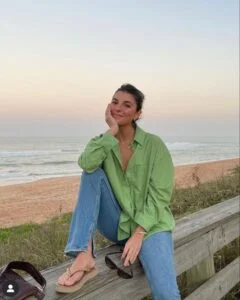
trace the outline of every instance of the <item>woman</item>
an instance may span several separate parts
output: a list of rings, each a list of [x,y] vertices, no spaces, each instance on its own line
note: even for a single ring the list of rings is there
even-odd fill
[[[167,299],[171,300],[180,299],[179,292],[176,281],[176,276],[173,255],[173,248],[172,231],[175,225],[173,217],[169,207],[174,184],[174,166],[169,152],[163,141],[158,136],[145,132],[136,123],[140,116],[144,97],[143,93],[130,84],[123,84],[114,94],[111,102],[105,112],[105,120],[109,127],[105,133],[90,140],[79,159],[79,165],[84,170],[81,179],[81,186],[78,199],[71,223],[68,241],[64,251],[67,256],[76,257],[72,265],[57,281],[57,292],[72,292],[78,289],[88,280],[96,275],[95,259],[93,237],[96,228],[108,239],[118,244],[124,245],[124,250],[122,256],[123,264],[127,266],[139,258],[144,269],[154,299]]]

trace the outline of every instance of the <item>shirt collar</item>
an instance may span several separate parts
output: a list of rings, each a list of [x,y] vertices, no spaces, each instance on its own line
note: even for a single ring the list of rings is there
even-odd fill
[[[137,124],[136,129],[134,140],[135,141],[141,145],[143,145],[144,140],[145,136],[145,131],[142,129],[141,129]]]

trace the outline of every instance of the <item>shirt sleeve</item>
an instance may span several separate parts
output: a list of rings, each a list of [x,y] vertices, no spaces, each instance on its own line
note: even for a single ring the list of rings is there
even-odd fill
[[[99,136],[95,137],[89,141],[84,151],[80,156],[78,160],[78,163],[81,168],[86,171],[91,173],[92,172],[96,169],[101,166],[102,162],[104,161],[111,150],[118,142],[117,138],[114,137],[111,133],[107,132]]]
[[[155,225],[164,218],[165,208],[169,206],[171,200],[174,184],[174,177],[175,171],[171,156],[167,148],[163,143],[163,150],[157,153],[153,168],[151,173],[150,178],[146,200],[141,211],[137,211],[135,215],[135,222],[139,225],[143,227],[147,232]]]

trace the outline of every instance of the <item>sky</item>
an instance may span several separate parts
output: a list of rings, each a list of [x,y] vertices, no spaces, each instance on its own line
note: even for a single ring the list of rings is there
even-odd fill
[[[0,0],[0,136],[75,136],[96,134],[108,128],[104,115],[106,107],[118,87],[127,82],[133,84],[144,93],[146,97],[139,126],[148,131],[156,132],[165,136],[239,136],[239,0],[211,0],[144,0],[77,0],[43,0],[39,1],[23,0]]]

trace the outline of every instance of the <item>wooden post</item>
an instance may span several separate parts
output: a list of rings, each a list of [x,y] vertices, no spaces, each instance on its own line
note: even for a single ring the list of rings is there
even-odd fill
[[[203,260],[197,265],[186,271],[187,287],[187,293],[189,294],[210,278],[215,274],[214,260],[213,255],[208,257]]]

